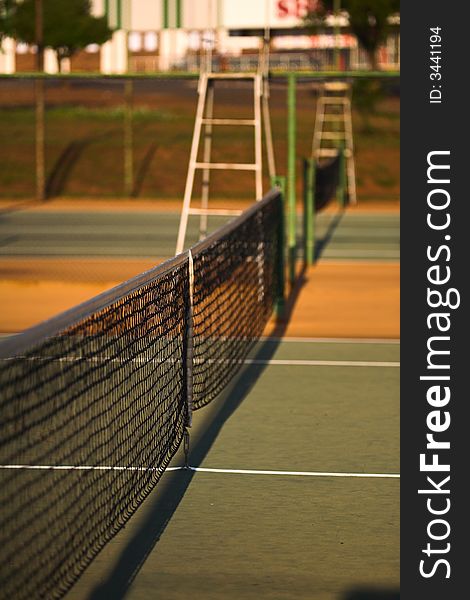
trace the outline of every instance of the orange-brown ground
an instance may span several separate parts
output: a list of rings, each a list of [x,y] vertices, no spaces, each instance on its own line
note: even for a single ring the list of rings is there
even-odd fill
[[[146,212],[154,210],[163,211],[181,212],[182,201],[173,199],[141,199],[137,200],[112,199],[66,198],[58,198],[44,202],[38,202],[32,199],[28,200],[0,199],[0,211],[17,210],[22,208],[44,212],[52,211],[103,212],[109,211],[116,212]],[[383,201],[377,202],[369,201],[349,206],[348,211],[353,213],[376,212],[382,213],[387,212],[398,213],[400,205],[399,201]],[[213,199],[211,201],[211,208],[227,208],[228,201],[231,208],[245,209],[252,205],[252,200],[243,199],[235,200]],[[334,203],[323,212],[337,212],[337,205]],[[297,207],[298,213],[303,210],[302,205],[298,203]]]
[[[289,337],[340,337],[363,338],[400,338],[399,319],[399,290],[400,270],[399,263],[323,262],[307,270],[304,275],[304,280],[285,330],[285,335]],[[276,327],[275,323],[270,323],[266,333],[272,333]]]
[[[399,338],[399,263],[389,263],[349,261],[341,262],[321,261],[304,273],[303,285],[299,287],[285,331],[287,336],[320,337],[366,337]],[[18,332],[73,306],[158,264],[159,260],[128,259],[64,258],[58,259],[9,258],[0,261],[0,333]],[[173,200],[123,201],[84,199],[58,199],[44,203],[26,203],[24,208],[37,210],[118,211],[180,210],[181,203]],[[382,202],[361,203],[348,207],[348,212],[399,212],[399,202]],[[0,201],[0,209],[4,210],[13,205],[18,207],[18,201]],[[249,201],[232,201],[232,205],[244,208]],[[275,328],[272,322],[268,327],[268,332]]]
[[[399,265],[395,263],[361,263],[357,262],[341,263],[323,262],[308,270],[286,330],[287,336],[314,337],[362,337],[399,338]],[[18,260],[3,261],[1,266],[0,295],[2,299],[2,310],[0,314],[0,332],[18,332],[73,306],[152,266],[152,262],[140,260],[66,260],[59,262],[43,260],[28,261]],[[76,269],[76,279],[70,282],[70,272]],[[272,323],[268,331],[274,330]],[[66,274],[69,280],[63,281]]]
[[[0,325],[0,333],[12,333],[21,331],[91,298],[100,293],[154,266],[154,261],[134,259],[109,260],[103,259],[64,259],[58,260],[36,259],[10,259],[0,261],[0,296],[1,300]]]

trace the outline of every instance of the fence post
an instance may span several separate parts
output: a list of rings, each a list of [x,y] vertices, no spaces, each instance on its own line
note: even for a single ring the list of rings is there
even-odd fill
[[[35,152],[36,174],[36,199],[43,202],[46,198],[45,163],[45,80],[40,74],[34,81],[35,91]]]
[[[125,195],[129,197],[133,195],[134,191],[133,155],[133,79],[127,78],[124,83],[124,181]]]

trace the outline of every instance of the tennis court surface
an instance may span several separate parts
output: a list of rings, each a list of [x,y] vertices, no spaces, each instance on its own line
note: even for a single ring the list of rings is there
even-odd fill
[[[209,471],[178,471],[165,474],[147,504],[137,514],[131,530],[127,530],[105,549],[69,596],[73,598],[286,598],[357,598],[389,598],[398,596],[399,548],[399,526],[398,383],[399,345],[393,342],[331,341],[309,341],[261,342],[257,363],[247,366],[231,391],[195,417],[189,463]],[[171,464],[183,465],[181,453]]]
[[[317,265],[305,273],[291,301],[289,323],[265,323],[279,302],[278,237],[276,199],[271,197],[233,237],[230,228],[214,248],[210,241],[140,281],[138,294],[132,286],[104,299],[97,319],[96,306],[84,308],[64,337],[64,322],[57,323],[52,343],[18,361],[4,360],[2,366],[15,398],[19,374],[29,373],[27,401],[19,400],[14,410],[4,402],[4,447],[2,477],[3,514],[7,524],[2,553],[14,539],[14,555],[2,560],[3,575],[18,597],[34,597],[40,584],[49,598],[66,591],[66,598],[205,598],[241,598],[346,600],[398,598],[399,581],[399,399],[398,258],[389,221],[390,239],[378,236],[350,253],[355,217],[345,215],[342,229],[325,217],[323,240],[329,239]],[[68,402],[65,414],[61,402],[70,396],[76,371],[82,376],[75,398],[94,398],[85,406]],[[36,383],[54,386],[57,378],[63,387],[43,403]],[[160,407],[172,407],[162,420],[149,399],[156,393]],[[192,419],[189,453],[184,452],[183,431]],[[133,407],[108,403],[121,397],[125,388]],[[49,535],[62,542],[49,549]],[[230,256],[230,270],[221,258]],[[56,561],[50,574],[48,560]]]

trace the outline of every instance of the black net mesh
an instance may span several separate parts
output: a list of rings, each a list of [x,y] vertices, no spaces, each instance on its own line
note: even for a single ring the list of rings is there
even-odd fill
[[[238,371],[251,347],[261,334],[273,309],[279,290],[278,271],[281,248],[279,235],[282,218],[282,199],[278,196],[254,210],[249,218],[245,216],[236,224],[195,246],[193,250],[194,268],[194,353],[193,384],[194,408],[198,409],[208,403],[222,390]]]
[[[73,582],[98,551],[125,523],[156,483],[182,439],[187,412],[184,367],[186,312],[188,292],[187,264],[185,260],[167,272],[157,269],[152,280],[41,343],[22,356],[0,361],[0,422],[2,467],[0,490],[0,586],[2,598],[50,598],[60,596]],[[18,468],[29,464],[36,468]]]
[[[316,210],[320,210],[326,206],[335,196],[339,181],[341,158],[339,154],[329,161],[318,164],[316,169],[315,188],[315,206]]]
[[[180,444],[190,417],[188,387],[193,381],[194,408],[200,408],[212,400],[238,371],[249,349],[262,332],[278,295],[282,231],[282,202],[279,193],[272,193],[238,218],[193,248],[194,288],[191,297],[190,260],[187,253],[176,258],[0,346],[0,597],[9,599],[56,598],[64,594],[108,540],[125,524],[159,479]]]

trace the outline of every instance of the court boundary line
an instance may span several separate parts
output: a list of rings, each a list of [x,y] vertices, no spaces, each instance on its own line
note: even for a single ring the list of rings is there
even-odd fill
[[[326,263],[331,266],[344,266],[353,264],[357,266],[375,266],[379,265],[384,266],[392,265],[396,266],[400,266],[401,262],[399,254],[398,256],[384,256],[368,258],[353,257],[349,258],[346,256],[339,257],[327,256],[320,257],[318,264],[322,264]]]
[[[400,368],[400,362],[378,361],[354,361],[314,360],[300,360],[278,359],[271,359],[267,360],[259,359],[244,359],[243,364],[274,366],[322,366],[345,367],[383,367]]]
[[[370,473],[348,472],[306,471],[264,470],[250,469],[236,469],[214,468],[187,466],[180,466],[168,467],[164,470],[154,467],[90,465],[15,465],[0,465],[0,470],[27,470],[50,471],[153,471],[163,473],[173,471],[189,471],[207,473],[228,474],[284,476],[311,477],[361,478],[381,478],[400,479],[400,473]]]
[[[369,250],[368,248],[356,249],[351,248],[345,249],[338,249],[330,248],[323,258],[320,259],[321,261],[329,258],[338,262],[339,263],[343,260],[347,261],[350,260],[355,260],[359,263],[367,264],[370,261],[386,261],[391,260],[398,264],[400,263],[400,251],[395,249],[378,251],[374,249]]]
[[[206,362],[210,364],[234,364],[264,366],[310,366],[353,367],[400,368],[400,362],[396,361],[361,361],[309,359],[264,359],[248,358],[235,361],[227,359],[213,359],[206,361],[195,361],[195,364],[203,364]],[[62,358],[56,359],[60,363],[70,363],[82,361],[96,363],[120,363],[119,359],[98,358],[96,357],[83,359],[79,357],[72,357]],[[0,361],[10,362],[23,358],[33,361],[49,361],[48,357],[24,357],[20,355],[4,358],[0,356]],[[160,361],[134,358],[127,362],[138,364],[163,364],[168,361],[173,364],[179,362],[178,360]]]
[[[290,471],[268,470],[240,469],[230,469],[214,468],[196,467],[188,466],[189,470],[197,472],[235,474],[263,475],[286,476],[328,477],[361,478],[400,478],[400,474],[396,473],[364,473],[342,472],[305,471]]]

